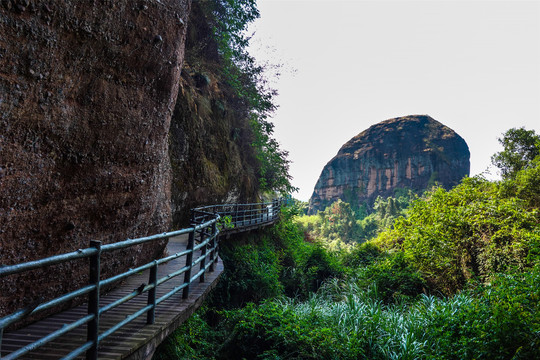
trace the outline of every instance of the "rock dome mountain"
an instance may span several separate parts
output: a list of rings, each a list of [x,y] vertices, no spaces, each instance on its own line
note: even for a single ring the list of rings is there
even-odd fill
[[[377,196],[387,197],[394,195],[395,189],[402,188],[420,192],[437,183],[446,188],[450,188],[458,184],[461,179],[470,173],[470,152],[464,139],[451,129],[427,115],[411,115],[386,120],[372,126],[356,136],[343,145],[335,157],[326,164],[315,186],[314,191],[309,203],[309,213],[313,214],[339,199],[350,203],[354,206],[365,204],[370,208]]]

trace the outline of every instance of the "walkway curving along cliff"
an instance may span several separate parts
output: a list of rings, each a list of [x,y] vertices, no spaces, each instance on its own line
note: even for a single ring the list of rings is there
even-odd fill
[[[90,284],[51,300],[35,303],[30,307],[18,310],[0,319],[0,356],[1,360],[16,359],[150,359],[156,347],[197,309],[217,282],[223,270],[218,254],[219,235],[249,231],[273,224],[279,217],[282,200],[276,200],[266,203],[213,205],[192,209],[191,228],[103,245],[97,241],[91,241],[88,248],[29,262],[0,267],[0,278],[44,267],[88,258]],[[168,240],[167,255],[136,268],[107,279],[100,279],[100,261],[102,254],[150,242]],[[18,330],[9,331],[30,316],[45,312],[84,296],[88,298],[85,304],[54,314]],[[100,288],[115,286],[114,290],[102,295]]]

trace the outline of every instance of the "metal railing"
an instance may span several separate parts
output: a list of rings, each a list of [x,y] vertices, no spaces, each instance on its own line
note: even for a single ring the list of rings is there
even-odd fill
[[[87,359],[97,359],[98,349],[100,342],[141,315],[147,314],[147,324],[154,324],[156,306],[180,291],[184,299],[188,297],[191,284],[198,279],[203,283],[206,271],[213,271],[218,258],[218,236],[221,231],[241,231],[275,222],[278,218],[283,201],[279,199],[264,203],[212,205],[192,209],[191,228],[103,245],[98,241],[91,241],[88,248],[24,263],[0,267],[0,278],[40,268],[85,258],[89,259],[89,284],[51,300],[26,308],[18,310],[0,319],[0,359],[5,360],[16,359],[81,326],[87,325],[87,342],[72,351],[61,359],[72,359],[85,353]],[[87,315],[49,334],[2,357],[2,336],[5,328],[28,317],[63,304],[85,294],[88,298],[88,310]],[[163,258],[157,259],[138,267],[106,279],[100,279],[101,265],[101,255],[113,251],[147,243],[166,239],[188,233],[188,243],[185,250]],[[148,284],[144,284],[127,295],[105,306],[100,306],[100,289],[148,269],[150,270]],[[148,293],[147,305],[132,313],[112,327],[100,333],[99,329],[100,317],[108,311],[134,298],[143,293]],[[183,256],[187,257],[185,266],[161,278],[157,278],[158,266]],[[183,283],[156,299],[156,290],[158,286],[184,273]],[[199,250],[201,254],[194,260],[194,253]],[[196,237],[201,241],[195,244]],[[192,275],[194,269],[199,270]]]
[[[103,245],[98,241],[90,241],[90,247],[72,252],[24,263],[0,267],[0,277],[21,273],[35,269],[85,258],[89,258],[89,284],[76,290],[33,307],[18,310],[0,319],[0,356],[2,360],[16,359],[83,325],[87,325],[87,341],[62,359],[72,359],[86,352],[86,359],[97,359],[99,343],[119,329],[146,313],[148,325],[154,323],[156,306],[181,290],[183,299],[188,297],[191,283],[198,279],[203,283],[205,272],[214,270],[214,265],[218,258],[217,249],[218,225],[219,215],[215,214],[212,218],[186,229]],[[55,307],[83,295],[88,295],[88,311],[87,315],[45,336],[2,357],[1,353],[2,337],[5,328],[27,317]],[[186,250],[148,263],[104,280],[100,279],[100,262],[102,254],[116,250],[166,239],[188,233],[188,242]],[[110,304],[100,307],[100,289],[147,269],[150,269],[148,283]],[[108,311],[134,298],[143,293],[148,293],[147,305],[132,313],[112,327],[100,333],[99,328],[100,317]],[[186,265],[161,278],[157,278],[157,266],[186,255]],[[182,284],[174,288],[159,298],[156,298],[156,290],[158,286],[184,273],[184,279]],[[200,236],[200,243],[195,245],[195,235]],[[194,260],[194,252],[201,250],[200,255]],[[192,274],[195,268],[196,273]]]
[[[245,204],[230,204],[212,205],[200,207],[191,210],[191,224],[199,223],[213,217],[217,214],[221,218],[219,222],[221,232],[233,232],[247,228],[256,227],[266,224],[270,224],[274,222],[278,219],[284,199],[275,199],[269,202]]]

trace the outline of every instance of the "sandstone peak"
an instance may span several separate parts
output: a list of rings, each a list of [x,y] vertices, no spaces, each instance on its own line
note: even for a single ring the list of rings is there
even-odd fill
[[[466,141],[451,129],[427,115],[411,115],[386,120],[372,126],[351,139],[341,147],[336,156],[326,164],[318,180],[311,198],[309,212],[314,213],[318,210],[322,210],[336,200],[341,199],[354,205],[366,204],[369,208],[377,196],[387,197],[394,195],[394,189],[403,188],[421,192],[436,182],[446,188],[454,187],[464,176],[469,175],[470,163],[470,154]]]

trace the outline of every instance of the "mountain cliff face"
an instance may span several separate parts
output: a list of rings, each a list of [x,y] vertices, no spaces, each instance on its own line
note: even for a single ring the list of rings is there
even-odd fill
[[[92,2],[73,0],[30,1],[8,0],[0,2],[0,152],[0,258],[3,265],[21,262],[87,247],[91,238],[108,243],[165,231],[170,227],[170,189],[171,175],[168,151],[168,131],[179,87],[190,0],[121,0]],[[50,298],[74,284],[85,284],[87,268],[84,262],[50,267],[42,272],[9,277],[0,282],[0,315],[31,302],[38,296]],[[103,276],[132,267],[161,252],[164,244],[138,247],[104,259]],[[52,279],[48,283],[34,279]]]
[[[223,79],[220,73],[222,65],[219,58],[217,45],[212,35],[212,30],[207,21],[200,3],[194,1],[189,19],[185,61],[180,82],[180,89],[171,122],[170,133],[170,154],[173,177],[171,190],[172,202],[173,226],[178,227],[188,224],[189,209],[201,205],[231,202],[249,202],[256,201],[259,187],[257,176],[258,163],[251,145],[254,139],[247,110],[239,101],[237,96]]]
[[[470,165],[470,154],[466,142],[454,131],[428,116],[422,115],[413,115],[384,121],[372,126],[343,145],[336,156],[325,165],[317,182],[309,204],[309,213],[313,214],[339,199],[357,205],[365,204],[370,208],[377,196],[387,197],[394,195],[395,188],[405,188],[420,192],[437,182],[445,188],[453,187],[465,176],[469,175]]]

